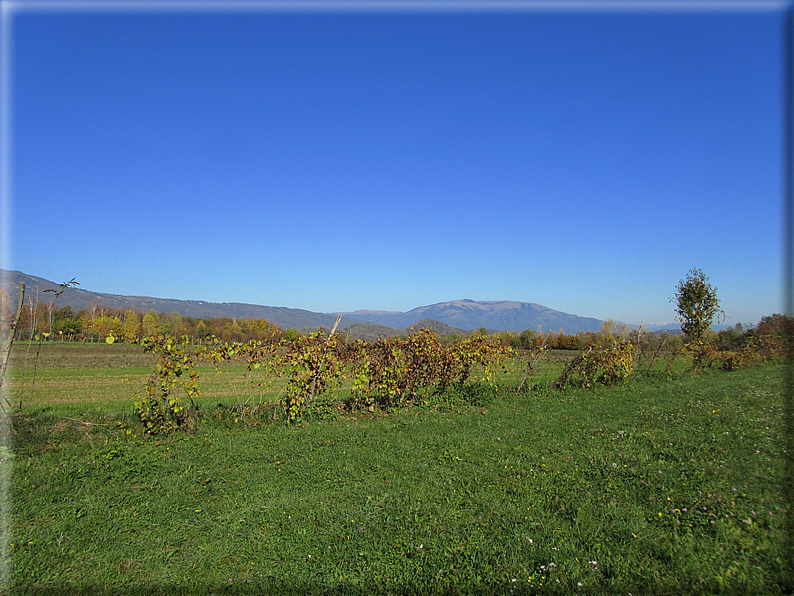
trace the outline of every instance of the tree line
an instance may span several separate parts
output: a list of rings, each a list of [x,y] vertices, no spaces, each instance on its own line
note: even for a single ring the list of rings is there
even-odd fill
[[[216,340],[244,342],[296,337],[300,334],[294,329],[283,330],[275,324],[264,319],[219,317],[215,318],[201,318],[182,316],[177,313],[158,313],[152,310],[114,308],[98,304],[76,311],[69,304],[57,309],[52,302],[25,300],[15,334],[15,340],[45,340],[103,342],[108,340],[138,344],[143,338],[160,335],[178,337],[187,336],[192,343],[201,344]],[[690,338],[686,335],[657,334],[641,328],[632,328],[608,318],[598,331],[581,331],[575,334],[566,334],[562,328],[558,331],[526,330],[516,333],[494,333],[492,337],[517,350],[534,350],[544,345],[546,349],[581,351],[611,345],[615,339],[627,340],[651,350],[662,347],[677,349]],[[775,336],[784,337],[792,324],[789,318],[779,314],[763,317],[756,327],[745,327],[740,323],[730,328],[717,332],[707,328],[700,331],[702,338],[714,344],[721,350],[740,350],[755,338]],[[6,335],[10,328],[11,314],[8,297],[4,291],[0,289],[0,326]],[[472,333],[483,335],[488,331],[480,330]]]
[[[202,344],[220,341],[244,342],[294,339],[301,334],[295,329],[282,330],[276,325],[263,319],[218,317],[214,318],[183,317],[178,313],[157,313],[153,310],[113,308],[94,303],[88,308],[75,312],[70,304],[56,309],[57,298],[67,286],[78,284],[73,280],[64,284],[53,300],[43,301],[28,296],[14,326],[8,295],[0,288],[0,335],[5,341],[11,328],[15,330],[14,339],[25,340],[98,341],[138,343],[145,338],[158,336],[187,337],[190,343]],[[699,269],[692,269],[677,286],[675,300],[678,319],[681,323],[682,335],[658,334],[608,319],[603,322],[599,331],[581,331],[575,334],[566,334],[562,328],[558,332],[527,329],[519,333],[499,332],[492,334],[491,338],[506,347],[518,350],[549,349],[583,351],[610,347],[617,341],[627,341],[648,351],[661,349],[676,350],[691,342],[706,344],[721,352],[740,351],[764,338],[765,346],[791,336],[794,323],[791,318],[780,314],[763,317],[758,326],[745,329],[741,324],[719,332],[709,329],[715,317],[724,317],[715,289],[708,282],[708,277]],[[450,336],[443,338],[444,343],[458,343],[463,337]],[[470,333],[467,337],[488,335],[488,331],[484,328]]]
[[[668,332],[657,333],[641,328],[630,328],[623,324],[616,324],[610,319],[603,323],[599,332],[583,331],[573,334],[565,334],[564,330],[546,332],[530,330],[525,330],[510,337],[509,344],[516,349],[534,350],[545,344],[546,349],[569,350],[578,351],[605,347],[611,345],[615,339],[630,341],[636,345],[643,345],[655,350],[664,344],[669,348],[677,349],[694,338],[685,333],[675,335]],[[776,336],[785,337],[794,324],[794,319],[779,314],[762,317],[757,326],[746,326],[740,323],[721,331],[715,331],[710,328],[702,331],[699,340],[715,344],[719,350],[739,350],[746,346],[754,339]]]
[[[52,302],[26,300],[15,329],[15,340],[73,341],[96,342],[100,341],[137,343],[146,337],[165,335],[177,337],[188,336],[193,343],[201,344],[214,337],[226,341],[262,341],[283,335],[295,335],[295,330],[283,331],[276,325],[263,319],[246,318],[236,319],[227,317],[211,318],[184,317],[177,313],[158,313],[152,310],[124,309],[93,304],[88,308],[75,311],[69,304],[57,309]],[[7,336],[12,317],[6,292],[0,289],[0,327]]]

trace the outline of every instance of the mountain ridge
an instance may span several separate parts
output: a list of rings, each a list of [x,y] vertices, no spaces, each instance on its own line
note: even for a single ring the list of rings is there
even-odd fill
[[[517,331],[542,327],[544,331],[564,329],[567,334],[574,334],[580,331],[599,331],[602,321],[598,319],[568,314],[534,303],[505,300],[501,301],[477,301],[470,299],[461,299],[417,307],[404,313],[397,313],[382,311],[369,311],[363,316],[360,311],[337,313],[348,317],[395,328],[406,328],[418,320],[427,318],[439,321],[451,326],[469,331],[483,327],[490,329]]]
[[[469,331],[481,328],[496,330],[519,331],[541,327],[544,331],[564,329],[566,334],[574,334],[580,331],[599,331],[602,320],[564,313],[538,304],[507,300],[497,301],[455,300],[417,307],[405,312],[360,309],[351,313],[319,313],[308,310],[233,302],[218,303],[201,300],[184,300],[113,294],[90,291],[77,287],[67,287],[57,302],[59,308],[68,304],[75,310],[90,308],[92,304],[115,308],[162,312],[176,312],[183,316],[198,318],[262,318],[284,329],[292,328],[301,329],[313,327],[332,328],[338,314],[342,315],[340,329],[363,322],[385,326],[399,331],[407,329],[424,319],[430,319],[459,330]],[[26,282],[26,295],[37,292],[39,301],[51,301],[51,294],[43,294],[45,290],[60,290],[60,284],[17,271],[0,270],[1,287],[7,292],[11,308],[15,307],[19,282]]]

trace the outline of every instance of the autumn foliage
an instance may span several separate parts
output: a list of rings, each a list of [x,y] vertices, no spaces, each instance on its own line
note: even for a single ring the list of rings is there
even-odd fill
[[[492,380],[492,366],[509,357],[514,350],[497,339],[477,335],[449,345],[440,344],[433,331],[424,329],[405,338],[396,338],[369,343],[359,340],[351,343],[343,341],[338,335],[326,336],[323,332],[244,342],[217,341],[211,346],[199,346],[192,352],[185,337],[181,342],[168,335],[144,339],[144,348],[159,356],[154,371],[142,397],[136,395],[135,408],[148,433],[173,431],[187,423],[194,398],[200,394],[197,366],[204,361],[217,365],[232,362],[245,364],[247,371],[260,370],[271,376],[285,379],[285,385],[279,401],[289,422],[298,420],[311,401],[339,382],[348,373],[352,379],[352,407],[385,408],[411,403],[421,397],[442,392],[452,385],[463,386],[473,380]],[[190,399],[190,407],[186,408],[182,397]]]

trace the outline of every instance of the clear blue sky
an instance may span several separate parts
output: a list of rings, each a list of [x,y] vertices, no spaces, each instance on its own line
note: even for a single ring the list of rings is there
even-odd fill
[[[523,11],[392,11],[199,11],[188,1],[184,11],[94,11],[64,3],[65,10],[35,10],[22,1],[10,11],[12,106],[12,191],[7,205],[13,233],[5,266],[58,282],[76,278],[84,289],[110,293],[295,307],[324,312],[364,309],[398,310],[461,298],[534,302],[569,313],[636,324],[673,321],[675,285],[692,267],[702,268],[717,289],[729,323],[757,323],[761,316],[782,311],[782,5],[763,10],[643,11],[627,9],[550,12],[528,4]]]

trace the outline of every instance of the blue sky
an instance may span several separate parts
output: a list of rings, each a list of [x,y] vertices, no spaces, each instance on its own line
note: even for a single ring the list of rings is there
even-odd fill
[[[11,188],[6,199],[11,235],[4,266],[58,282],[76,278],[84,289],[111,293],[292,307],[324,312],[364,309],[398,310],[461,298],[534,302],[567,313],[639,324],[673,321],[675,285],[693,266],[703,270],[717,289],[729,323],[757,323],[761,316],[782,311],[782,176],[781,37],[784,5],[757,4],[762,11],[726,8],[635,10],[639,2],[612,9],[550,11],[528,3],[522,10],[464,11],[459,4],[435,11],[301,10],[197,10],[194,2],[170,11],[108,11],[105,4],[44,10],[22,1],[9,10],[11,59],[3,62],[11,87]]]

